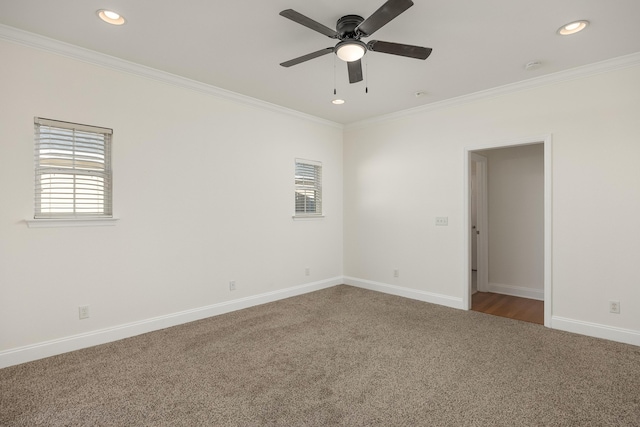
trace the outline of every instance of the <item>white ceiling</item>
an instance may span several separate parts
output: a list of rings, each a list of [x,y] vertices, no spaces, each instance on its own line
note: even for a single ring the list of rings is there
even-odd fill
[[[336,44],[333,40],[280,16],[279,11],[291,8],[331,28],[340,16],[355,13],[366,18],[382,5],[385,0],[246,0],[242,1],[190,0],[179,2],[168,0],[0,0],[0,23],[137,63],[339,123],[350,123],[609,59],[640,51],[640,0],[414,0],[415,5],[364,41],[373,39],[431,47],[434,53],[425,61],[372,52],[366,54],[365,81],[355,84],[348,84],[346,65],[331,54],[288,68],[281,67],[279,63]],[[582,33],[564,37],[555,34],[561,25],[578,19],[588,19],[592,24]],[[118,11],[128,22],[120,27],[107,25],[98,19],[95,11],[103,8]],[[347,100],[343,106],[333,106],[334,74],[338,97]],[[539,60],[543,65],[535,71],[526,71],[524,65]],[[425,96],[415,97],[416,91],[425,91]]]

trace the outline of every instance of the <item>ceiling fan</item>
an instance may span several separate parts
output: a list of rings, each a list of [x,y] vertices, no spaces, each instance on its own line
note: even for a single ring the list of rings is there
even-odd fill
[[[337,22],[335,31],[291,9],[283,10],[280,15],[331,38],[340,40],[334,47],[330,47],[281,63],[282,67],[289,67],[324,55],[333,52],[342,60],[347,62],[349,78],[350,83],[355,83],[363,80],[361,59],[369,49],[369,51],[384,53],[425,60],[432,52],[431,48],[374,40],[365,43],[360,39],[368,37],[405,11],[414,4],[412,0],[389,0],[369,17],[365,19],[358,15],[347,15],[340,18]]]

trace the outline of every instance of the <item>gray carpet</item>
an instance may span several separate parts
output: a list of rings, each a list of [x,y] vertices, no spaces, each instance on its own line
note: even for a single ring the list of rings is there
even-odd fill
[[[552,330],[537,325],[474,312],[466,312],[346,286],[337,287],[26,364],[0,370],[0,425],[5,426],[335,426],[640,426],[640,348]]]

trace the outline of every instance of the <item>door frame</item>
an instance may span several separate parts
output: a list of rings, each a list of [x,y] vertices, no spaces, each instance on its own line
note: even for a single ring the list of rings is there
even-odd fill
[[[471,244],[470,233],[471,227],[470,184],[470,158],[474,151],[479,151],[488,149],[503,148],[542,143],[544,148],[544,283],[544,323],[545,327],[551,327],[552,309],[552,187],[552,134],[528,137],[520,139],[476,145],[465,147],[463,151],[464,161],[464,177],[463,212],[464,216],[463,223],[466,227],[463,236],[463,246],[465,253],[463,258],[464,278],[462,285],[463,308],[467,310],[471,309]]]
[[[488,213],[487,182],[487,158],[472,151],[469,154],[469,160],[476,161],[476,177],[478,178],[476,182],[476,222],[480,232],[477,236],[477,289],[482,292],[486,291],[488,286]],[[470,215],[469,220],[469,232],[473,232],[471,227],[472,219]],[[474,238],[470,235],[470,250]],[[469,186],[469,202],[471,202],[471,189]],[[469,213],[471,208],[471,203],[469,207]]]

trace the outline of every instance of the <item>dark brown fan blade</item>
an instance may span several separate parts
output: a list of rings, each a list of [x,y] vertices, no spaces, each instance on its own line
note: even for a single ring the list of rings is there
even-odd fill
[[[291,9],[280,11],[280,15],[309,28],[320,33],[325,35],[331,38],[338,38],[338,35],[336,31],[317,22]]]
[[[349,78],[349,83],[356,83],[363,80],[363,76],[361,60],[356,60],[358,61],[347,62]]]
[[[288,67],[319,57],[334,51],[334,47],[330,47],[305,55],[279,64],[284,67]]]
[[[369,17],[357,27],[357,31],[365,37],[371,36],[374,32],[378,30],[405,11],[414,4],[412,0],[389,0],[384,4]]]
[[[367,44],[368,49],[372,51],[396,55],[424,60],[431,54],[432,50],[431,48],[388,42],[373,40]]]

